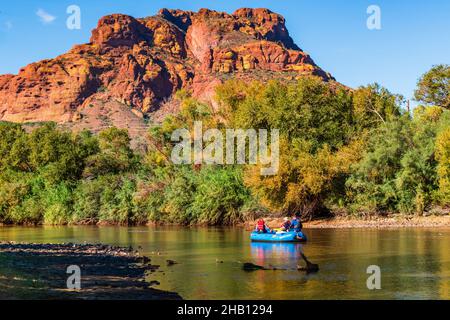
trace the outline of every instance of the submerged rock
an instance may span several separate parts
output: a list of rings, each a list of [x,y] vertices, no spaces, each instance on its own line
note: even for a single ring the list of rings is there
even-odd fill
[[[174,265],[179,263],[173,260],[166,260],[167,266],[173,266]]]
[[[245,271],[251,271],[264,270],[268,270],[262,266],[256,265],[255,264],[246,262],[247,263],[243,263],[242,269]]]
[[[302,271],[304,271],[308,273],[314,273],[319,271],[319,265],[317,264],[309,263],[304,267],[299,265],[297,266],[297,270]]]

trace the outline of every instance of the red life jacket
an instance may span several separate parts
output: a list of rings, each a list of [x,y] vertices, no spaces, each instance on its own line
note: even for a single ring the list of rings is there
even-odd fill
[[[265,229],[265,224],[264,220],[260,219],[259,221],[258,219],[257,226],[257,230],[260,231],[264,231]]]

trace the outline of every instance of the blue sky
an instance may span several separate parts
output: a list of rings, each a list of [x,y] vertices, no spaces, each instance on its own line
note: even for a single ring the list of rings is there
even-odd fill
[[[17,73],[19,68],[35,61],[56,56],[65,52],[75,44],[88,42],[92,30],[101,16],[112,13],[123,13],[138,17],[150,16],[156,13],[161,7],[174,8],[197,11],[201,7],[230,12],[241,7],[266,7],[283,15],[287,21],[287,26],[294,41],[304,50],[311,54],[317,64],[335,76],[338,81],[352,87],[378,82],[393,92],[402,94],[408,98],[412,96],[418,78],[434,64],[445,63],[450,65],[450,0],[430,0],[426,1],[412,0],[296,0],[272,1],[226,0],[192,1],[174,0],[170,1],[150,0],[47,0],[43,1],[17,0],[0,3],[0,73]],[[81,8],[82,26],[81,30],[70,30],[66,28],[67,6],[74,4]],[[366,26],[368,5],[378,5],[381,9],[381,30],[369,30]]]

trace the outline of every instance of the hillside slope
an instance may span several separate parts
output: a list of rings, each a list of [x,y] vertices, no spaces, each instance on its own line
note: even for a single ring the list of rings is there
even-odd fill
[[[204,100],[211,100],[216,85],[231,77],[264,80],[276,78],[292,80],[305,75],[317,75],[327,81],[335,80],[313,62],[310,56],[299,48],[290,37],[283,17],[266,9],[252,9],[242,8],[231,14],[202,9],[198,12],[162,9],[156,16],[138,19],[126,15],[116,14],[101,18],[96,29],[94,29],[89,43],[75,46],[68,52],[53,59],[33,63],[21,69],[18,75],[0,75],[0,120],[18,122],[56,121],[77,128],[87,128],[97,130],[106,126],[134,127],[137,134],[142,134],[137,128],[145,127],[144,119],[159,111],[158,117],[164,116],[165,109],[160,107],[173,93],[182,88],[192,91],[194,95]]]

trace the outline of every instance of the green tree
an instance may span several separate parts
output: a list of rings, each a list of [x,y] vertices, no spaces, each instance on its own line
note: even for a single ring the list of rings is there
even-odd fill
[[[307,137],[312,143],[314,149],[326,143],[334,149],[348,140],[352,118],[352,98],[348,91],[341,87],[335,88],[314,77],[303,77],[295,84],[285,84],[278,81],[271,81],[267,85],[257,82],[248,84],[241,82],[235,83],[231,81],[218,88],[217,96],[223,108],[228,111],[228,125],[237,128],[243,128],[266,129],[275,128],[291,139]]]
[[[361,161],[353,165],[353,173],[347,182],[348,196],[352,203],[355,210],[359,212],[372,213],[387,213],[391,212],[414,213],[420,214],[433,203],[433,194],[438,187],[437,182],[435,151],[435,144],[436,136],[446,117],[437,117],[434,108],[418,108],[413,120],[405,115],[399,119],[388,122],[372,133],[367,148]]]
[[[442,64],[440,65],[433,66],[431,70],[426,73],[419,79],[415,93],[416,100],[421,102],[427,105],[433,105],[442,107],[450,110],[450,66]]]
[[[12,166],[11,147],[15,144],[17,140],[21,139],[27,135],[20,124],[16,124],[4,122],[0,122],[0,170],[4,170]],[[19,158],[23,158],[23,156],[19,156]],[[20,163],[20,160],[16,162],[16,163]]]
[[[191,206],[189,210],[199,223],[214,225],[228,225],[245,220],[244,209],[248,203],[252,201],[250,190],[244,185],[241,168],[225,167],[216,167],[210,166],[204,168],[200,173],[198,178],[197,187]]]
[[[399,106],[404,100],[402,96],[393,94],[386,89],[375,83],[365,87],[361,87],[354,91],[352,96],[353,102],[353,116],[354,114],[353,124],[355,128],[360,130],[364,129],[368,129],[379,126],[382,123],[393,120],[401,114]]]
[[[121,172],[125,172],[136,169],[137,159],[132,150],[130,144],[130,138],[126,129],[118,129],[113,127],[100,132],[98,139],[98,152],[91,155],[86,159],[86,167],[82,175],[86,178],[91,177],[96,177],[109,174],[117,174]],[[89,145],[92,150],[97,151],[95,144],[88,139]]]

